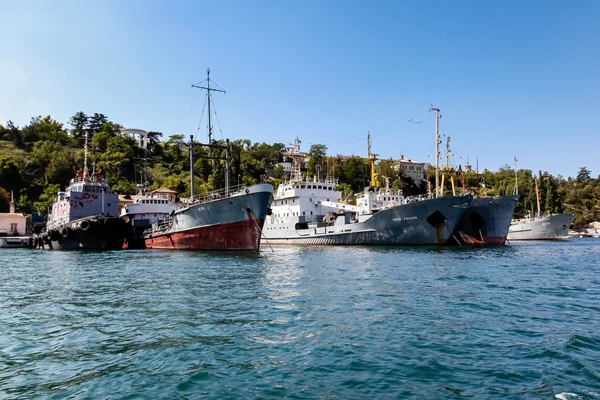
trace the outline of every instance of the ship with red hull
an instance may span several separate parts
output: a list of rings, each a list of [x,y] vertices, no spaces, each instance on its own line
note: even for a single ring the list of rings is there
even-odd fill
[[[190,136],[190,178],[191,198],[188,204],[171,212],[164,218],[159,218],[146,233],[144,239],[147,248],[162,249],[210,250],[223,251],[258,251],[260,246],[262,230],[273,196],[273,186],[268,183],[257,184],[241,189],[237,187],[231,188],[229,182],[231,160],[229,139],[225,139],[225,145],[212,141],[211,108],[211,91],[224,92],[223,90],[211,88],[210,68],[207,72],[206,86],[196,85],[191,86],[207,91],[208,119],[208,144],[199,144],[210,149],[208,159],[225,161],[224,182],[224,189],[215,191],[196,197],[194,187],[194,137]]]
[[[273,188],[271,184],[263,183],[248,187],[228,195],[224,192],[212,192],[196,203],[177,210],[163,220],[157,221],[145,238],[146,247],[157,249],[177,249],[231,251],[258,251],[261,242],[262,230],[271,202]]]

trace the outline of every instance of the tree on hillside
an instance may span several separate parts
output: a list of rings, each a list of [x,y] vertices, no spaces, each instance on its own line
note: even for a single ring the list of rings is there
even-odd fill
[[[33,117],[30,126],[35,131],[38,136],[40,141],[50,141],[54,143],[58,143],[65,146],[71,146],[76,144],[63,127],[63,124],[53,119],[49,115],[43,118],[37,117],[34,121]]]
[[[89,118],[88,125],[88,131],[90,135],[91,136],[102,131],[102,127],[105,123],[109,122],[107,116],[101,113],[94,113],[94,115]]]
[[[47,215],[48,211],[54,200],[57,194],[60,189],[60,185],[56,184],[50,184],[45,187],[43,192],[38,199],[34,204],[34,206],[39,214],[43,215]]]
[[[585,167],[581,167],[578,173],[576,178],[577,182],[581,184],[585,184],[591,180],[591,172]]]
[[[22,136],[21,131],[18,126],[16,126],[10,119],[6,125],[2,139],[4,140],[11,141],[19,148],[22,144]]]
[[[327,153],[327,146],[322,144],[312,144],[309,151],[308,170],[308,175],[317,175],[316,169],[316,165],[321,165],[321,170],[323,170],[323,164],[322,166],[323,159]]]
[[[369,179],[369,170],[370,166],[360,157],[352,157],[347,159],[346,159],[342,165],[342,181],[350,185],[350,186],[355,193],[363,190],[366,185],[368,185]]]
[[[559,213],[562,208],[559,197],[558,193],[558,189],[555,180],[551,175],[546,178],[546,193],[545,198],[546,202],[545,207],[545,211],[548,213]]]
[[[26,144],[30,144],[36,142],[41,139],[38,130],[39,123],[42,117],[38,116],[36,117],[32,117],[29,124],[22,129],[21,134],[22,138],[22,142]]]
[[[74,137],[78,138],[82,138],[85,134],[88,127],[89,118],[84,112],[80,111],[70,118],[69,123],[72,126],[71,133]]]
[[[0,157],[0,187],[2,187],[9,191],[13,191],[17,193],[25,186],[19,169],[15,162],[11,160],[4,157]]]
[[[5,188],[1,187],[0,188],[0,212],[7,212],[9,211],[10,201],[10,194]]]

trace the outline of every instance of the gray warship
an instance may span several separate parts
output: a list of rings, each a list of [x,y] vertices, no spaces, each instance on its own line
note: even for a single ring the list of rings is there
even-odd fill
[[[530,214],[524,218],[513,220],[510,226],[508,237],[508,241],[541,240],[566,240],[569,229],[575,216],[572,212],[568,214],[556,214],[532,216]]]
[[[574,213],[566,214],[563,213],[555,214],[542,215],[540,201],[538,180],[536,178],[535,182],[537,205],[537,215],[533,217],[530,211],[525,218],[516,219],[512,221],[509,229],[508,238],[509,241],[539,240],[566,240],[569,229],[575,217]],[[516,193],[518,190],[518,184],[516,181],[515,188]]]
[[[297,138],[294,144],[285,154],[292,159],[292,171],[290,180],[279,185],[272,204],[272,213],[266,218],[263,231],[267,244],[304,245],[442,245],[450,239],[455,228],[472,199],[472,195],[431,198],[424,196],[404,197],[401,191],[378,188],[374,169],[375,157],[371,155],[369,142],[369,158],[371,162],[371,186],[365,188],[363,193],[356,195],[356,204],[351,204],[348,198],[342,198],[342,193],[337,190],[338,180],[333,177],[302,177],[299,160],[306,155],[300,152],[300,142]]]

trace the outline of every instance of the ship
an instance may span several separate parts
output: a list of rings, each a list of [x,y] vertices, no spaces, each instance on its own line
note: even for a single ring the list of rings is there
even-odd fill
[[[209,143],[204,145],[211,150],[225,151],[225,157],[209,156],[213,160],[225,159],[225,187],[196,197],[194,187],[194,137],[190,136],[191,197],[189,202],[174,210],[166,218],[159,218],[145,234],[145,243],[147,248],[162,249],[212,250],[227,251],[259,251],[264,223],[270,209],[273,187],[270,183],[261,183],[245,187],[230,188],[229,182],[230,168],[230,159],[229,138],[224,145],[213,144],[210,114],[211,91],[223,91],[209,87],[211,83],[209,68],[206,86],[192,85],[207,91],[208,116],[208,133]]]
[[[501,196],[478,198],[474,198],[468,206],[463,216],[457,225],[453,235],[454,243],[458,244],[479,245],[483,246],[488,245],[503,245],[506,243],[512,218],[519,195],[509,195],[507,196]]]
[[[141,177],[140,181],[137,185],[138,189],[138,194],[133,197],[133,201],[122,208],[120,216],[127,225],[127,232],[124,247],[128,249],[146,249],[145,236],[145,232],[150,229],[158,220],[167,218],[172,212],[178,208],[175,202],[175,192],[166,193],[157,191],[150,192],[148,189],[149,184],[147,177],[147,150],[148,132],[140,129],[124,129],[120,133],[131,135],[139,135],[141,138],[141,146],[144,151],[143,168],[140,172]]]
[[[542,215],[540,202],[539,187],[537,178],[535,182],[537,205],[537,214],[533,217],[530,210],[525,218],[516,219],[512,221],[508,235],[508,241],[543,240],[557,240],[559,241],[566,240],[571,225],[575,217],[575,213],[562,213]]]
[[[169,216],[154,223],[150,231],[145,236],[146,248],[161,249],[217,250],[226,251],[258,251],[260,246],[262,231],[272,197],[273,185],[266,183],[262,183],[247,187],[232,193],[228,193],[227,189],[211,192],[193,200],[191,204],[173,211]]]
[[[370,134],[368,140],[371,165],[371,184],[361,193],[357,194],[355,204],[350,201],[350,194],[344,198],[338,188],[338,179],[332,176],[302,177],[300,162],[306,156],[300,150],[300,141],[297,137],[293,146],[286,151],[286,157],[292,158],[292,169],[289,181],[280,184],[274,197],[271,215],[267,217],[264,228],[265,242],[269,244],[300,245],[444,245],[451,237],[453,231],[472,199],[471,195],[448,197],[430,198],[426,196],[404,196],[400,190],[391,190],[388,183],[384,189],[379,187],[374,162],[377,156],[371,154]]]
[[[456,225],[451,238],[446,244],[453,245],[466,245],[477,246],[502,245],[506,243],[509,228],[519,195],[514,195],[474,198],[469,204],[460,220]],[[439,132],[439,122],[441,118],[440,109],[431,107],[430,111],[436,111],[435,151],[436,157],[435,196],[443,196],[445,178],[448,177],[451,183],[452,196],[456,196],[456,190],[454,180],[455,170],[450,165],[449,157],[454,156],[450,150],[450,135],[446,139],[446,164],[444,168],[439,168],[439,162],[441,138]],[[461,183],[463,196],[467,194],[467,189],[462,171],[459,165],[458,173]],[[441,184],[438,185],[441,173]]]
[[[39,248],[47,245],[54,250],[72,250],[76,249],[93,250],[118,250],[122,248],[125,237],[125,222],[118,217],[118,195],[111,192],[110,187],[105,179],[101,177],[100,171],[90,173],[87,164],[87,134],[84,149],[84,167],[77,171],[76,177],[71,180],[65,191],[59,191],[54,201],[47,219],[45,232],[40,232],[34,235],[33,240]]]
[[[463,216],[456,227],[450,244],[479,246],[500,245],[506,244],[509,229],[511,222],[519,197],[514,189],[516,194],[510,195],[474,198],[469,204]],[[444,186],[444,179],[446,175],[450,176],[453,195],[456,195],[453,176],[454,170],[449,167],[449,158],[452,154],[450,150],[450,137],[447,137],[446,148],[446,167],[442,169],[442,189]],[[461,182],[463,193],[466,193],[466,187],[461,169],[459,168],[459,177]]]
[[[561,241],[567,238],[569,229],[576,214],[570,213],[554,214],[533,216],[529,213],[525,218],[517,219],[511,223],[508,235],[508,241],[514,241],[537,240],[557,240]]]
[[[146,248],[145,239],[144,235],[146,231],[152,228],[152,225],[161,219],[167,218],[173,211],[177,209],[177,206],[168,195],[154,192],[148,192],[147,189],[141,189],[139,194],[133,197],[133,202],[124,206],[121,211],[120,215],[127,225],[127,232],[125,246],[128,249],[142,249]]]

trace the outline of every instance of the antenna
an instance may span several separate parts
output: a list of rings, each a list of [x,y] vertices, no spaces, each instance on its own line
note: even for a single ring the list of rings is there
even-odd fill
[[[379,183],[377,177],[378,176],[376,172],[375,171],[375,161],[379,159],[377,158],[378,154],[375,154],[371,153],[371,145],[370,132],[368,132],[368,160],[370,161],[371,165],[371,180],[370,184],[372,188],[377,188],[379,187]]]
[[[210,68],[207,69],[207,87],[195,85],[191,85],[192,88],[196,88],[203,89],[207,91],[208,108],[208,145],[212,144],[212,135],[211,112],[210,108],[211,106],[211,91],[226,93],[225,91],[220,89],[210,88]],[[209,156],[211,156],[211,149],[209,146]]]
[[[435,145],[436,161],[435,192],[435,197],[438,197],[439,194],[441,194],[441,189],[439,186],[439,158],[440,154],[439,150],[439,146],[441,143],[441,138],[439,134],[439,121],[441,118],[440,109],[431,107],[430,111],[436,111],[436,130]]]
[[[87,129],[85,133],[84,152],[84,165],[83,174],[84,180],[89,175],[89,171],[87,166],[88,152],[88,132]]]
[[[516,195],[518,195],[518,175],[517,164],[518,160],[515,156],[514,158],[515,172],[515,185],[513,194]]]
[[[449,166],[449,157],[453,155],[450,150],[450,136],[447,137],[446,148],[446,168],[450,167]]]

